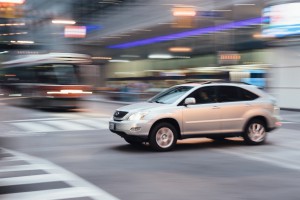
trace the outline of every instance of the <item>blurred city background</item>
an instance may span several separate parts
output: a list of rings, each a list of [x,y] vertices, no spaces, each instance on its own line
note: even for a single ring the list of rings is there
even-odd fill
[[[123,99],[122,93],[127,92],[134,94],[126,101],[132,101],[148,97],[164,88],[184,82],[218,80],[241,81],[256,85],[267,90],[278,99],[280,106],[285,108],[300,109],[297,98],[300,98],[298,75],[298,50],[300,27],[300,17],[298,13],[299,1],[242,1],[237,0],[223,1],[214,0],[210,1],[179,1],[97,0],[67,0],[61,1],[25,0],[6,1],[2,0],[0,4],[1,14],[1,53],[0,58],[3,62],[31,55],[42,55],[48,53],[82,53],[91,56],[91,66],[85,67],[81,75],[85,77],[85,83],[92,86],[94,92],[115,100]]]
[[[0,165],[0,199],[69,199],[73,198],[100,199],[220,199],[299,199],[299,156],[298,131],[300,127],[300,79],[300,1],[290,0],[0,0],[0,135],[0,146],[3,150]],[[157,154],[145,149],[136,150],[121,142],[117,136],[108,131],[108,121],[117,107],[146,99],[171,86],[184,82],[223,81],[244,82],[255,85],[275,97],[283,115],[283,128],[270,137],[270,143],[264,147],[244,147],[238,139],[224,143],[202,140],[183,142],[174,153]],[[69,173],[48,161],[63,167],[70,171],[65,182],[58,181],[50,175]],[[30,170],[30,174],[22,180],[22,172]],[[39,192],[47,189],[48,198]],[[23,161],[35,166],[25,168]],[[35,172],[42,169],[47,175]],[[46,162],[32,156],[44,158]],[[54,111],[47,108],[61,108]],[[270,191],[262,189],[267,186]],[[109,192],[112,196],[98,188]]]

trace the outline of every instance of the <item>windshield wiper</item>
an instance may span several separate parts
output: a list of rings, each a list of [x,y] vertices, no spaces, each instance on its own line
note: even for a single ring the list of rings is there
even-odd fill
[[[157,103],[164,104],[165,104],[165,103],[158,100],[154,101]]]
[[[154,103],[155,102],[156,103],[165,104],[165,103],[158,100],[154,100],[156,101],[153,100],[151,101],[147,101],[150,103]]]

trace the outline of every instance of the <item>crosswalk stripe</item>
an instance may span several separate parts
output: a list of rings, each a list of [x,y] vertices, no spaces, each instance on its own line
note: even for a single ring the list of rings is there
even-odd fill
[[[58,128],[62,130],[94,130],[94,128],[87,126],[76,123],[74,123],[71,121],[44,121],[41,123],[53,126]]]
[[[54,128],[54,127],[39,123],[33,122],[19,122],[17,123],[13,123],[11,124],[19,128],[29,132],[48,132],[59,131],[59,129]]]
[[[97,129],[108,129],[108,124],[104,122],[100,121],[93,120],[89,119],[79,119],[77,120],[71,120],[74,122],[90,126],[91,127],[93,127]]]
[[[108,124],[109,118],[81,118],[69,120],[67,119],[56,119],[46,118],[46,120],[40,119],[35,119],[31,121],[27,120],[13,121],[7,121],[9,124],[14,126],[30,135],[35,134],[40,134],[38,133],[44,134],[48,132],[69,131],[95,130],[104,129],[108,129]],[[17,131],[17,132],[1,134],[1,136],[10,136],[14,135],[19,136],[25,135],[24,134]]]
[[[49,169],[49,166],[40,164],[31,164],[29,165],[24,165],[10,166],[2,167],[0,168],[0,172],[8,172],[19,171],[36,170],[44,170]]]
[[[0,186],[4,186],[19,185],[28,184],[43,183],[47,182],[64,181],[68,181],[68,179],[61,174],[43,174],[41,175],[22,176],[20,177],[2,178],[0,184]]]
[[[4,162],[9,161],[18,161],[22,160],[22,159],[14,157],[5,157],[0,159],[0,163],[4,161]]]
[[[27,130],[27,132],[23,130],[24,131],[20,131],[16,132],[12,131],[7,133],[2,133],[1,132],[0,137],[16,137],[31,136],[39,136],[44,135],[47,133],[45,132],[28,132]]]
[[[105,200],[117,200],[117,199],[110,196],[108,198],[106,195],[102,195],[95,191],[86,187],[75,187],[71,188],[56,189],[48,190],[36,191],[30,192],[26,192],[16,193],[10,194],[0,195],[0,199],[3,200],[21,200],[19,199],[25,200],[40,199],[47,200],[66,199],[70,198],[91,197],[97,197],[98,199]]]
[[[15,120],[3,121],[1,121],[5,123],[9,123],[24,122],[34,122],[50,120],[66,120],[69,118],[41,118],[35,119],[35,118],[33,119],[29,119],[19,120]]]
[[[0,200],[17,200],[21,199],[24,200],[41,199],[46,200],[69,199],[75,199],[84,198],[98,200],[118,200],[117,198],[108,193],[94,185],[86,181],[80,177],[46,160],[10,150],[2,148],[3,152],[13,155],[17,159],[24,160],[30,164],[22,164],[14,166],[6,166],[0,168],[0,172],[14,172],[30,170],[43,170],[48,174],[30,175],[22,176],[5,178],[1,179],[0,183],[0,187],[7,186],[12,188],[15,186],[16,188],[25,186],[27,184],[49,184],[49,188],[40,190],[20,191],[13,191],[10,193],[0,195]],[[58,189],[50,189],[52,184],[55,182],[62,182],[68,185],[68,187],[63,186]]]

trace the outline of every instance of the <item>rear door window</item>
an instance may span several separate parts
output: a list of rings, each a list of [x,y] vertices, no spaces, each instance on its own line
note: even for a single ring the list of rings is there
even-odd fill
[[[258,98],[258,95],[255,94],[249,91],[239,87],[233,86],[218,86],[218,101],[221,102],[226,102],[245,101],[249,101]]]

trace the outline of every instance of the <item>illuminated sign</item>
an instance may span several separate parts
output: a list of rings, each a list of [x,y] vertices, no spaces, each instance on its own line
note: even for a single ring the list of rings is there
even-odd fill
[[[195,18],[197,14],[195,7],[174,7],[172,11],[172,13],[174,17],[174,22],[172,26],[172,27],[177,28],[191,28],[195,26]]]
[[[86,27],[84,26],[65,26],[65,30],[64,35],[66,38],[85,38],[86,36]]]
[[[0,18],[19,18],[23,17],[23,8],[18,4],[8,3],[4,3],[0,1]]]
[[[25,0],[0,0],[0,3],[3,4],[24,4]]]
[[[218,60],[219,64],[223,64],[221,65],[228,64],[226,65],[231,64],[238,64],[239,60],[240,62],[241,56],[238,52],[234,51],[221,51],[219,52],[218,53]]]
[[[300,2],[295,2],[297,3],[291,3],[276,5],[268,7],[263,10],[263,24],[262,35],[268,37],[266,36],[282,37],[290,35],[293,35],[300,34]]]

